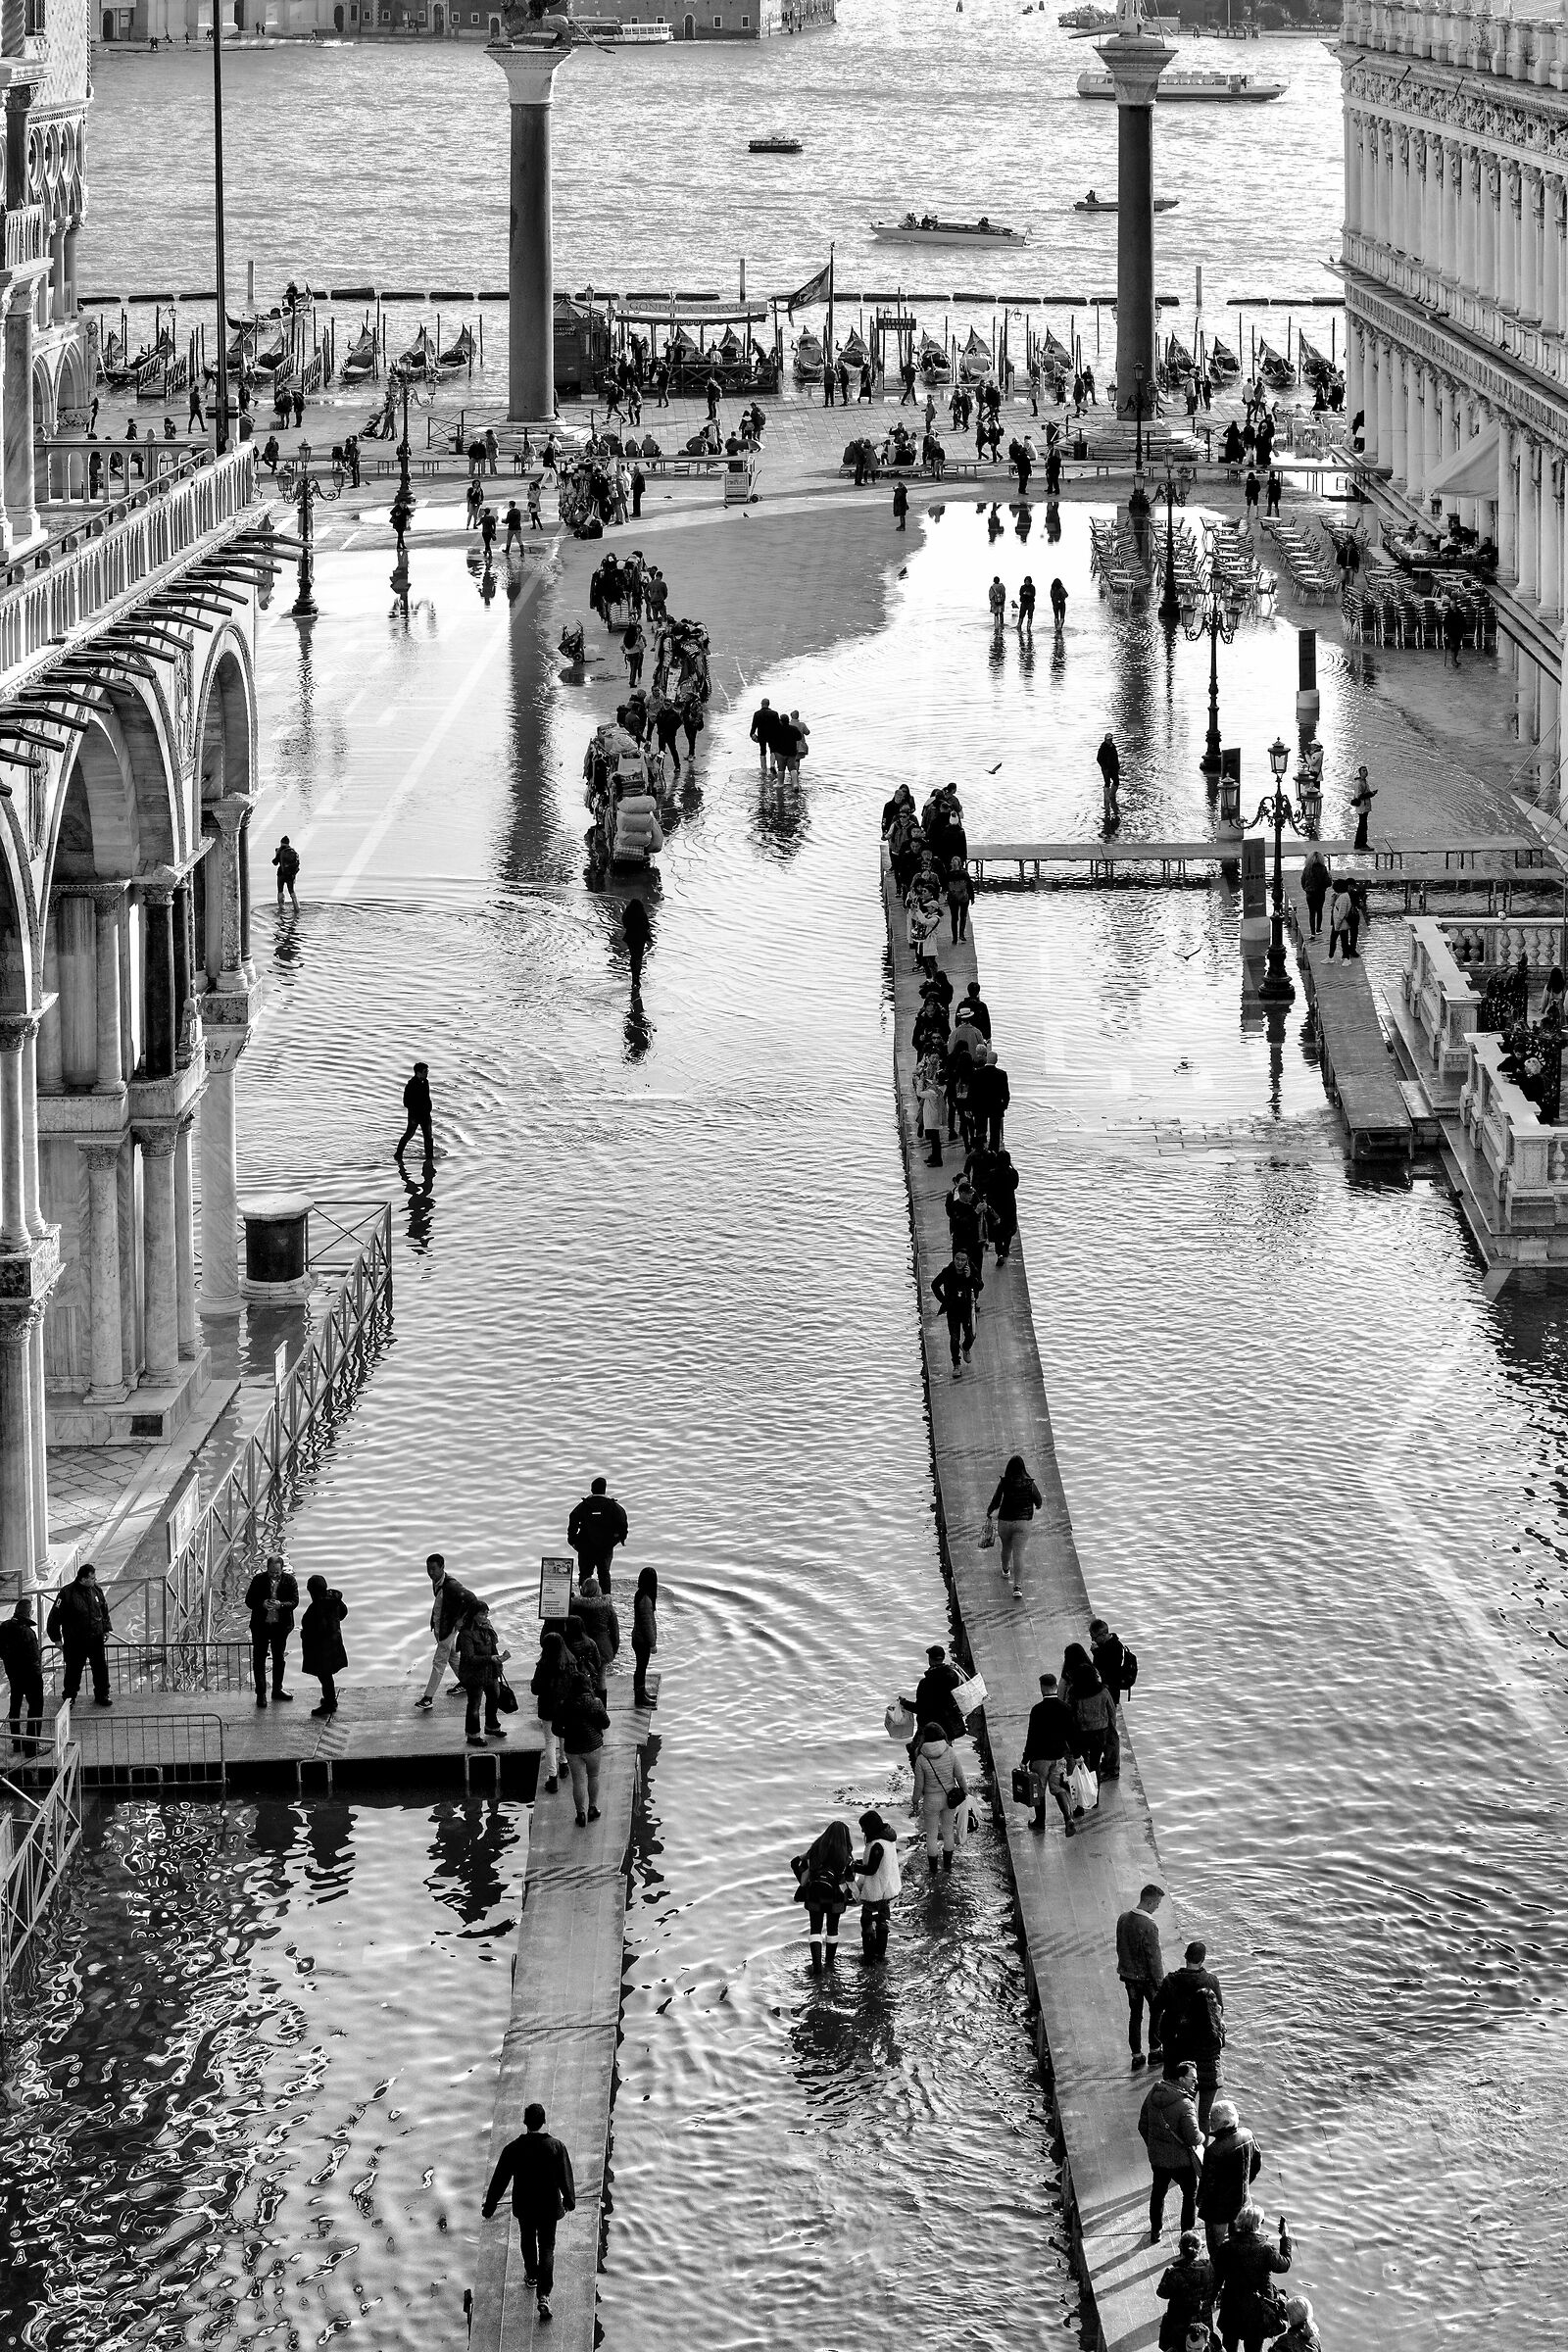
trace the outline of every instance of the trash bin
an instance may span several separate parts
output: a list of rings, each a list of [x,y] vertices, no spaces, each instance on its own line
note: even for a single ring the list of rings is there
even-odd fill
[[[280,1192],[250,1196],[238,1203],[245,1227],[245,1270],[241,1288],[245,1296],[263,1299],[304,1297],[310,1286],[309,1222],[313,1201],[309,1195]]]

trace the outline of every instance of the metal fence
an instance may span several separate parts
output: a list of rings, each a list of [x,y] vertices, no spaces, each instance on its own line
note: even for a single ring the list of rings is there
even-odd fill
[[[181,1691],[193,1690],[240,1691],[253,1687],[252,1643],[243,1638],[166,1643],[155,1640],[108,1642],[105,1651],[112,1690],[121,1695],[134,1695],[144,1691]],[[51,1689],[63,1671],[63,1656],[57,1644],[45,1643],[45,1677]],[[141,1580],[144,1597],[162,1592],[163,1579]],[[116,1585],[112,1597],[118,1602],[127,1588]]]
[[[3,2025],[9,1987],[29,1954],[33,1938],[55,1889],[81,1836],[80,1749],[67,1738],[60,1743],[51,1784],[41,1799],[35,1799],[10,1782],[0,1779],[0,1787],[24,1812],[0,1816],[0,2021]],[[25,1824],[17,1836],[19,1818]]]
[[[222,1719],[207,1713],[112,1715],[107,1713],[84,1716],[79,1727],[80,1766],[83,1785],[117,1792],[151,1794],[170,1789],[203,1788],[221,1793],[227,1788]]]

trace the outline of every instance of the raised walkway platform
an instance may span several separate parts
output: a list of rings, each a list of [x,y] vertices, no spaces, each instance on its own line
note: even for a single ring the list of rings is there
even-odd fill
[[[522,2133],[524,2108],[536,2098],[546,2107],[549,2131],[566,2146],[573,2164],[578,2205],[559,2226],[551,2326],[539,2327],[533,2288],[525,2283],[517,2229],[507,2202],[485,2228],[474,2290],[470,2352],[512,2352],[536,2340],[559,2352],[593,2352],[609,2135],[619,2027],[625,1915],[632,1831],[653,1717],[632,1705],[630,1677],[612,1678],[609,1690],[611,1724],[602,1753],[599,1802],[603,1819],[578,1829],[568,1778],[554,1794],[540,1790],[533,1810],[524,1895],[514,1964],[512,2016],[505,2038],[489,2160],[492,2169],[506,2143]],[[649,1687],[657,1698],[660,1677],[650,1674]]]
[[[1287,888],[1287,906],[1309,1002],[1316,1017],[1324,1078],[1345,1118],[1352,1160],[1412,1156],[1417,1133],[1396,1060],[1387,1041],[1363,958],[1330,960],[1327,910],[1322,934],[1312,939],[1298,873]]]
[[[1513,889],[1556,877],[1541,841],[1523,834],[1433,841],[1375,837],[1364,851],[1355,851],[1352,839],[1288,842],[1284,861],[1299,867],[1314,848],[1364,879],[1373,888],[1402,893],[1407,907],[1431,887],[1470,890],[1486,887],[1491,905],[1500,897],[1505,906]],[[1031,877],[1037,886],[1048,867],[1086,874],[1091,882],[1111,883],[1131,871],[1150,881],[1156,866],[1162,883],[1186,882],[1190,865],[1205,873],[1240,865],[1243,840],[1238,836],[1149,840],[1119,835],[1066,842],[988,841],[969,846],[968,860],[978,884],[987,883],[986,867],[1015,866],[1020,887]],[[1002,878],[994,872],[988,879],[995,888]]]
[[[969,1653],[989,1688],[983,1723],[1014,1882],[1031,1991],[1039,2004],[1038,2052],[1053,2088],[1065,2158],[1063,2185],[1079,2269],[1095,2310],[1101,2352],[1150,2352],[1162,2310],[1153,2288],[1177,2242],[1171,2210],[1162,2245],[1148,2244],[1150,2168],[1135,2125],[1150,2075],[1129,2072],[1126,2000],[1116,1973],[1115,1921],[1151,1878],[1168,1887],[1159,1922],[1167,1963],[1178,1958],[1197,1922],[1185,1920],[1160,1866],[1152,1821],[1124,1719],[1120,1781],[1109,1784],[1084,1834],[1067,1842],[1054,1811],[1045,1837],[1030,1832],[1027,1812],[1010,1802],[1010,1772],[1021,1753],[1040,1672],[1057,1669],[1066,1642],[1086,1640],[1091,1609],[1055,1455],[1020,1243],[1005,1268],[991,1267],[979,1304],[975,1351],[961,1383],[952,1381],[944,1325],[929,1287],[950,1252],[944,1199],[956,1171],[951,1148],[943,1169],[929,1168],[914,1133],[912,1034],[920,984],[884,856],[883,884],[895,974],[895,1073],[919,1283],[940,1527]],[[994,1550],[979,1547],[987,1503],[1006,1456],[1021,1451],[1044,1496],[1023,1569],[1024,1602],[1013,1603]],[[938,953],[958,996],[978,973],[972,938],[956,947],[944,935]],[[1290,2207],[1268,2157],[1255,2191],[1273,2209]],[[1230,2026],[1240,2047],[1266,2030],[1264,2020],[1235,2015]],[[1022,1168],[1024,1195],[1049,1182],[1049,1170]],[[1226,1956],[1214,1955],[1223,1982]]]

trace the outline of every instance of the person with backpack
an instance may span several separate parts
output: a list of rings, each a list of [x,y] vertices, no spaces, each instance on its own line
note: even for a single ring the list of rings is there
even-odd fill
[[[286,890],[296,913],[298,909],[296,886],[300,865],[299,856],[285,833],[281,838],[273,856],[272,862],[276,870],[277,881],[276,888],[277,906],[281,907]]]
[[[1111,1711],[1106,1728],[1100,1776],[1102,1781],[1119,1777],[1119,1731],[1115,1713],[1136,1682],[1139,1669],[1136,1653],[1116,1637],[1102,1618],[1095,1617],[1090,1620],[1091,1655],[1109,1698]]]
[[[1068,1643],[1063,1659],[1060,1678],[1063,1696],[1072,1712],[1077,1751],[1100,1779],[1107,1739],[1113,1728],[1113,1712],[1108,1692],[1082,1643]]]
[[[803,1854],[793,1858],[790,1866],[798,1884],[794,1899],[806,1907],[808,1919],[810,1971],[814,1977],[835,1966],[840,1919],[856,1896],[853,1839],[845,1823],[833,1821]]]
[[[1207,2329],[1215,2289],[1214,2265],[1202,2256],[1198,2232],[1184,2230],[1180,2237],[1177,2261],[1166,2268],[1155,2287],[1156,2296],[1167,2305],[1161,2316],[1157,2341],[1159,2352],[1185,2352],[1190,2328],[1196,2322]]]
[[[529,1685],[536,1701],[536,1711],[544,1730],[545,1790],[552,1793],[558,1789],[563,1751],[562,1742],[566,1698],[577,1670],[557,1624],[548,1624],[541,1632],[540,1653]]]
[[[1009,1456],[988,1505],[986,1530],[981,1540],[984,1545],[1000,1540],[1000,1563],[1003,1573],[1009,1578],[1013,1600],[1023,1599],[1020,1581],[1023,1558],[1034,1511],[1043,1506],[1043,1495],[1028,1471],[1022,1454]]]
[[[573,1792],[577,1827],[584,1827],[600,1818],[598,1799],[603,1735],[610,1722],[608,1708],[583,1674],[572,1680],[564,1713],[564,1745]]]
[[[1222,1988],[1217,1978],[1206,1969],[1206,1945],[1196,1938],[1187,1945],[1183,1967],[1167,1973],[1160,1989],[1159,2012],[1167,2079],[1185,2061],[1194,2064],[1198,2083],[1200,2124],[1206,2130],[1219,2082],[1226,2031]]]

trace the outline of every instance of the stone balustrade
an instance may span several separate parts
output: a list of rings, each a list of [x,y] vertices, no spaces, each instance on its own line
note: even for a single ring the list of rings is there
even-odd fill
[[[145,591],[152,581],[197,551],[206,539],[241,518],[256,497],[255,454],[249,446],[204,466],[186,479],[158,478],[94,516],[81,530],[10,572],[0,591],[0,691],[16,670]]]
[[[1375,0],[1347,0],[1343,22],[1344,40],[1350,46],[1429,59],[1468,71],[1561,89],[1568,85],[1568,24],[1543,7],[1537,14],[1505,16],[1484,6],[1438,9],[1378,5]]]
[[[8,272],[43,261],[48,253],[44,209],[41,205],[33,204],[9,209],[4,216],[4,265]]]
[[[1521,954],[1527,957],[1533,982],[1538,987],[1548,971],[1562,960],[1564,925],[1561,917],[1509,915],[1501,917],[1448,917],[1420,927],[1441,931],[1455,963],[1464,971],[1489,977],[1496,970],[1515,966]]]
[[[1410,921],[1407,959],[1401,979],[1404,1002],[1428,1058],[1428,1070],[1442,1089],[1464,1080],[1468,1070],[1468,1044],[1476,1030],[1481,999],[1446,935],[1447,927],[1437,919],[1423,918]]]
[[[33,451],[40,510],[66,506],[91,508],[95,514],[113,505],[122,507],[143,487],[189,478],[209,463],[210,454],[204,442],[160,440],[149,435],[133,443],[89,440],[81,434],[35,438]],[[56,545],[72,533],[45,511],[45,519],[55,526]]]
[[[1568,1126],[1544,1127],[1534,1104],[1500,1070],[1504,1050],[1501,1038],[1489,1034],[1470,1037],[1466,1079],[1459,1102],[1465,1136],[1483,1167],[1494,1193],[1493,1230],[1548,1232],[1559,1225],[1568,1228]]]

